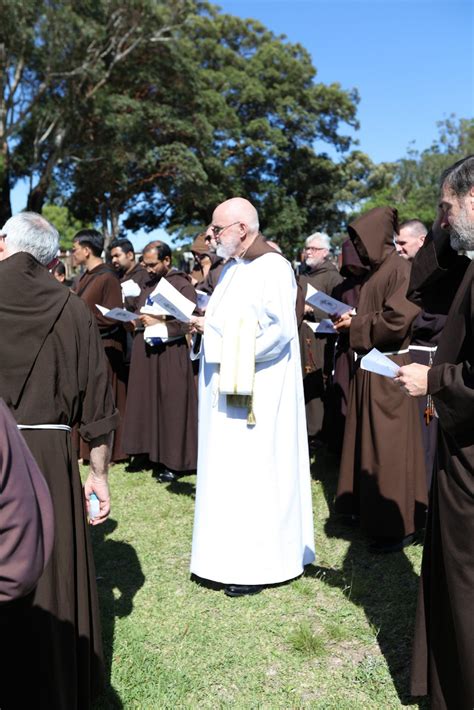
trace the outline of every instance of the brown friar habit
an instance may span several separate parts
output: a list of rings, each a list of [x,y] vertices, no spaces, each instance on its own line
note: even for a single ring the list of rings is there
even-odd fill
[[[450,260],[450,268],[442,275],[442,289],[438,280],[424,288],[422,293],[417,294],[417,304],[421,306],[422,310],[415,320],[413,326],[410,348],[411,361],[428,366],[433,363],[434,353],[445,325],[448,312],[468,264],[470,263],[468,257],[459,255],[453,251],[453,256]],[[430,490],[434,463],[437,446],[437,438],[438,420],[436,416],[429,416],[429,404],[428,397],[417,397],[424,447],[428,491]],[[431,249],[432,235],[430,231],[425,240],[422,249]],[[420,255],[421,263],[425,261],[426,256],[423,251]],[[411,280],[411,289],[416,289],[416,282]],[[417,269],[411,274],[416,276]]]
[[[168,342],[155,345],[145,344],[143,332],[137,332],[134,339],[130,369],[129,388],[124,424],[123,447],[130,454],[147,454],[150,460],[176,472],[195,471],[197,463],[197,394],[187,341],[184,335]],[[164,278],[185,297],[196,303],[196,293],[187,276],[182,272],[172,269]],[[145,304],[148,296],[154,289],[159,279],[151,278],[148,285],[142,290],[140,307]],[[179,324],[174,318],[166,321],[169,338],[179,334]]]
[[[74,290],[81,299],[88,305],[96,320],[109,366],[108,374],[113,393],[115,403],[122,421],[125,411],[126,400],[127,374],[124,359],[124,354],[126,338],[122,324],[105,317],[96,309],[96,303],[109,309],[117,307],[123,307],[121,290],[118,275],[108,264],[100,264],[89,271],[85,271],[75,285]],[[116,462],[124,460],[128,457],[123,449],[121,441],[123,426],[121,422],[116,430],[111,457],[111,461]],[[89,460],[89,448],[86,442],[81,440],[79,449],[80,459]]]
[[[423,294],[452,292],[454,284],[459,284],[446,321],[428,377],[428,392],[432,395],[439,420],[437,457],[435,463],[422,567],[416,623],[411,692],[416,696],[430,694],[432,710],[471,710],[474,706],[474,391],[474,264],[465,258],[461,259],[450,249],[447,235],[433,241],[415,257],[410,296],[427,307]]]
[[[303,374],[303,381],[306,409],[307,429],[309,437],[316,437],[321,434],[324,415],[324,399],[327,380],[333,368],[333,360],[335,341],[335,336],[316,335],[304,319],[299,328],[299,335]],[[299,277],[299,283],[306,298],[307,284],[327,294],[331,294],[334,288],[344,280],[334,264],[327,259],[312,270]],[[305,320],[319,321],[330,316],[314,307],[313,312],[304,316]]]
[[[361,528],[375,538],[400,539],[412,533],[423,524],[427,502],[426,478],[417,403],[387,378],[358,368],[351,383],[335,510],[342,513],[360,515]],[[376,208],[363,215],[348,227],[349,234],[362,260],[370,262],[371,274],[361,288],[357,313],[352,319],[349,334],[351,348],[360,356],[375,348],[387,354],[408,349],[412,323],[420,310],[405,298],[409,281],[410,265],[396,253],[392,237],[397,227],[397,212],[389,208]],[[410,355],[406,353],[389,357],[400,366],[410,363]],[[369,256],[365,259],[357,245],[359,239]]]
[[[52,555],[34,593],[31,614],[24,626],[16,625],[15,637],[23,640],[21,658],[16,660],[23,681],[14,685],[17,698],[16,708],[40,708],[46,710],[83,710],[89,708],[91,699],[102,689],[103,668],[96,580],[80,475],[70,433],[64,430],[24,429],[22,433],[47,482],[53,501],[55,524],[55,539]],[[78,425],[82,436],[87,442],[114,431],[118,421],[107,376],[107,363],[95,321],[84,303],[56,280],[29,254],[18,252],[0,263],[0,363],[0,394],[19,425],[60,424],[70,426]],[[10,644],[2,635],[2,648],[12,659]]]
[[[348,333],[340,333],[337,338],[334,362],[334,375],[333,380],[325,399],[325,411],[323,431],[325,440],[332,451],[341,454],[349,394],[350,383],[355,371],[355,362],[354,353],[350,347]],[[342,245],[342,265],[339,273],[344,277],[344,281],[336,286],[331,295],[341,302],[356,308],[358,304],[360,290],[363,282],[369,274],[369,268],[362,263],[350,239],[347,239]],[[352,272],[353,268],[358,269],[357,273]]]

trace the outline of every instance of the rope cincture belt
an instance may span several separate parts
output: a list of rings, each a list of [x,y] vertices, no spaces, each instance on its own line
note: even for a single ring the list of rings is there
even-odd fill
[[[409,345],[409,350],[419,351],[433,353],[437,351],[437,346],[427,346],[413,345]]]
[[[57,430],[66,431],[70,432],[72,430],[70,426],[66,425],[58,424],[35,424],[29,425],[17,424],[17,428],[20,430],[26,429],[32,430],[36,429],[41,430]]]
[[[408,348],[397,351],[387,351],[380,353],[386,356],[392,356],[405,354],[409,353],[409,348]],[[354,358],[356,362],[362,356],[355,352],[354,353]]]

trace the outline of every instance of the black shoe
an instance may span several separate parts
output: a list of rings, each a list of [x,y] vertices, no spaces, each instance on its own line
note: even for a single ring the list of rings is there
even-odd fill
[[[414,542],[415,538],[415,534],[411,534],[399,539],[386,540],[381,539],[373,543],[369,547],[369,551],[373,553],[386,553],[399,552]]]
[[[177,476],[171,471],[167,469],[161,469],[157,475],[157,481],[167,483],[171,482],[175,482],[177,480]]]
[[[241,585],[233,584],[231,585],[227,585],[224,590],[225,594],[230,597],[237,597],[256,594],[263,590],[263,586],[259,585]]]

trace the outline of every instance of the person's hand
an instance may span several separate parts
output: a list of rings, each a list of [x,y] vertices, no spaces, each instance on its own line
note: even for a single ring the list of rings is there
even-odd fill
[[[192,316],[189,322],[188,326],[188,330],[191,334],[198,333],[203,334],[204,330],[205,316]]]
[[[304,309],[304,314],[312,314],[313,312],[313,308],[310,304],[306,303],[305,302]]]
[[[95,493],[99,501],[100,511],[98,516],[92,519],[88,518],[91,525],[97,525],[103,523],[108,517],[110,513],[110,494],[107,479],[105,476],[97,477],[91,472],[84,484],[84,494],[86,502],[86,508],[89,517],[90,507],[90,503],[89,501],[91,493]]]
[[[153,316],[149,314],[144,314],[140,315],[139,319],[143,325],[147,327],[150,326],[160,323],[164,322],[165,318],[164,316]]]
[[[331,316],[332,321],[335,329],[339,332],[344,332],[349,330],[351,325],[353,314],[352,312],[348,312],[338,316]]]
[[[428,372],[430,368],[427,366],[415,363],[407,365],[400,368],[394,380],[408,395],[415,397],[423,396],[427,394],[428,382]]]

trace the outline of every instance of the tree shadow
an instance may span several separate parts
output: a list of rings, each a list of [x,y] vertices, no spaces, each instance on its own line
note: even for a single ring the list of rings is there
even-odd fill
[[[102,524],[91,528],[92,537],[96,567],[101,617],[107,684],[106,690],[94,707],[98,710],[118,710],[123,707],[122,702],[110,683],[113,654],[113,648],[115,625],[115,619],[125,617],[131,614],[133,610],[133,598],[146,581],[135,549],[129,544],[122,541],[114,540],[107,537],[116,530],[118,523],[112,519],[108,519]],[[120,591],[120,596],[115,598],[114,590]]]
[[[392,679],[402,705],[417,705],[421,708],[428,708],[427,701],[413,698],[409,693],[409,679],[419,578],[403,551],[389,554],[374,554],[369,551],[367,537],[359,529],[346,526],[342,519],[333,514],[333,503],[337,481],[326,454],[326,459],[319,469],[319,479],[322,483],[330,514],[325,525],[325,532],[328,538],[339,538],[348,540],[350,544],[340,570],[320,567],[313,565],[306,569],[305,574],[317,577],[330,586],[340,588],[350,601],[362,608],[372,628],[376,629],[379,647],[386,660]],[[384,499],[383,503],[386,514],[393,518],[402,517],[395,502]]]

